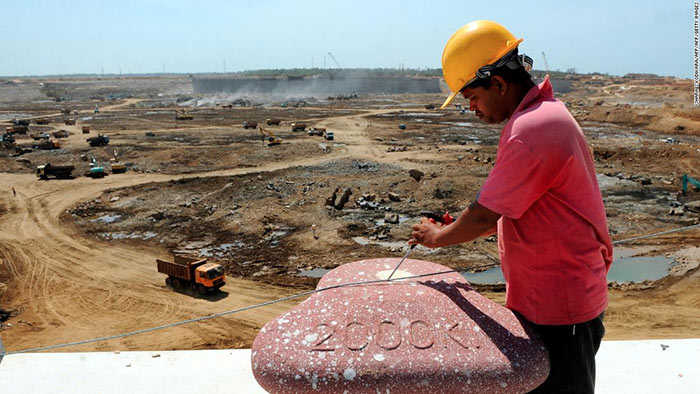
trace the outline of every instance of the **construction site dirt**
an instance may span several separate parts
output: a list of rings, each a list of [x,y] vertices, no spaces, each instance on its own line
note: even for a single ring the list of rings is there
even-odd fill
[[[153,77],[147,78],[20,80],[0,85],[0,127],[6,128],[16,119],[31,119],[28,134],[15,134],[15,146],[0,147],[0,334],[8,352],[119,334],[248,306],[312,289],[319,279],[305,273],[364,259],[403,256],[412,224],[419,220],[423,211],[458,214],[473,200],[494,163],[501,125],[489,126],[458,106],[437,110],[444,94],[360,95],[341,100],[330,97],[275,97],[193,93],[189,77]],[[571,91],[559,95],[582,126],[594,156],[613,241],[697,224],[700,220],[700,192],[691,187],[681,196],[681,176],[700,177],[700,112],[692,106],[692,81],[643,75],[624,77],[571,75]],[[700,337],[700,228],[619,245],[629,255],[671,259],[669,276],[637,283],[610,283],[610,303],[605,314],[606,339],[681,338]],[[150,350],[250,347],[259,327],[302,300],[296,299],[253,310],[133,336],[69,347],[64,351]],[[170,290],[156,268],[156,258],[170,260],[173,253],[208,259],[226,267],[226,284],[220,293],[202,296]],[[495,236],[462,245],[434,250],[416,248],[410,257],[431,261],[462,271],[493,264],[499,258]],[[49,133],[67,130],[58,150],[33,150],[30,133]],[[36,175],[37,165],[74,165],[73,179],[40,180]],[[257,129],[243,129],[244,120],[263,124],[268,119],[281,119],[280,125],[264,125],[282,143],[270,146]],[[83,175],[99,164],[108,170],[115,158],[126,165],[126,172],[95,179]],[[504,304],[504,284],[474,285],[483,295]],[[333,141],[303,131],[292,131],[292,122],[334,132]],[[108,145],[92,147],[85,140],[101,133],[109,137]],[[176,120],[176,109],[186,109],[192,120]],[[36,126],[35,119],[47,119],[49,124]]]

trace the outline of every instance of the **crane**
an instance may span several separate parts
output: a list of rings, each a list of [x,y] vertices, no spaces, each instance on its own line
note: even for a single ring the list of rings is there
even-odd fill
[[[549,69],[545,53],[546,52],[542,51],[543,61],[544,59],[544,64],[546,72],[549,72]]]
[[[338,62],[334,56],[333,56],[331,52],[328,52],[328,54],[335,63],[339,69],[342,69],[342,67]]]

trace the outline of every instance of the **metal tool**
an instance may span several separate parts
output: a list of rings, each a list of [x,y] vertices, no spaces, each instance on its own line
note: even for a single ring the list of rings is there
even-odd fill
[[[455,219],[446,211],[442,216],[433,212],[427,211],[423,211],[420,215],[429,218],[432,223],[440,223],[444,225],[448,225],[452,223]],[[406,253],[395,268],[390,275],[387,280],[391,279],[400,266],[408,256],[417,244],[413,244]]]
[[[411,252],[416,246],[416,244],[412,244],[406,253],[399,262],[388,278],[387,280],[390,280],[394,274],[398,269]]]

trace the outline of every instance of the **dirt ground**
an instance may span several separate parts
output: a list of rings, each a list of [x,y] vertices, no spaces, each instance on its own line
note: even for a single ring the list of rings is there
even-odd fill
[[[30,124],[29,133],[67,130],[71,136],[59,140],[61,148],[15,155],[14,147],[0,148],[0,335],[7,350],[11,351],[118,334],[234,309],[311,289],[319,279],[301,275],[306,270],[335,267],[358,259],[402,256],[411,226],[426,211],[458,213],[472,200],[493,164],[501,126],[488,126],[455,106],[441,112],[424,106],[442,102],[443,95],[371,95],[348,99],[304,98],[306,106],[282,106],[263,97],[243,97],[250,101],[228,109],[221,106],[241,97],[194,95],[187,78],[133,78],[0,81],[0,127],[9,126],[12,118],[50,118],[49,125]],[[626,77],[570,76],[572,91],[557,96],[567,103],[591,143],[613,240],[696,224],[700,221],[700,192],[691,189],[687,196],[679,196],[681,175],[700,177],[700,112],[692,106],[692,81],[648,76]],[[625,248],[639,248],[638,254],[673,258],[672,275],[654,282],[610,285],[610,302],[606,314],[606,339],[674,338],[700,337],[700,229],[628,243]],[[130,337],[65,348],[58,351],[249,348],[260,326],[300,302],[301,298],[250,311]],[[170,259],[173,252],[209,258],[226,266],[228,282],[221,293],[205,297],[171,291],[156,270],[155,258]],[[494,237],[434,251],[418,248],[411,257],[437,262],[458,270],[480,269],[498,259]],[[74,164],[76,179],[41,181],[34,174],[37,164]],[[108,169],[115,154],[130,170],[100,179],[86,178],[89,154]],[[283,123],[268,128],[284,142],[268,148],[257,129],[243,129],[243,121],[262,121],[278,117]],[[334,141],[290,130],[294,121],[334,131]],[[503,285],[476,286],[485,296],[504,303]],[[352,194],[343,208],[326,205],[336,189],[339,197],[348,188]],[[90,147],[84,140],[100,133],[111,137],[108,146]],[[187,108],[193,120],[175,120],[175,108]],[[17,135],[16,143],[29,149],[35,141],[28,135]],[[64,125],[64,119],[77,119],[76,125]],[[90,126],[90,134],[82,134],[82,126]]]

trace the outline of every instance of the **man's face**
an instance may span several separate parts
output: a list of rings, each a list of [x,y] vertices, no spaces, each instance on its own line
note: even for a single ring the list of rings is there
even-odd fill
[[[476,116],[481,120],[489,124],[495,124],[503,122],[508,116],[503,100],[503,96],[501,93],[501,89],[493,83],[486,89],[482,87],[472,88],[466,88],[461,91],[463,97],[469,101],[469,110],[474,111]]]

